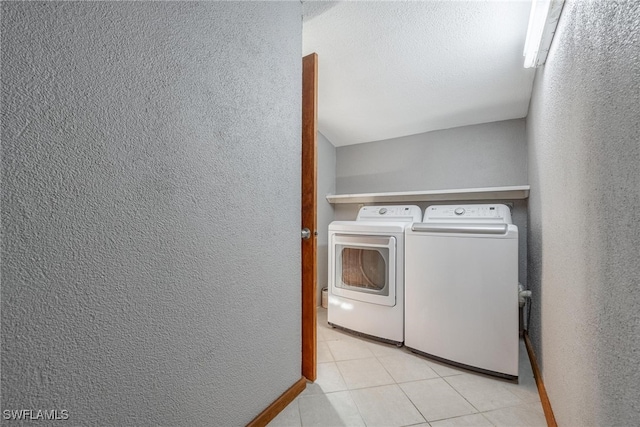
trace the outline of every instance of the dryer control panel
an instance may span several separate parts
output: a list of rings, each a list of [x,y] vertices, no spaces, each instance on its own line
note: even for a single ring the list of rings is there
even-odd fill
[[[398,206],[365,206],[360,209],[356,221],[385,221],[408,222],[420,222],[422,217],[421,209],[417,206],[413,205],[400,205]]]
[[[463,222],[467,223],[472,222],[485,222],[507,224],[512,224],[511,213],[509,207],[503,204],[479,204],[475,205],[442,205],[430,206],[426,209],[423,222],[454,222],[458,223]]]

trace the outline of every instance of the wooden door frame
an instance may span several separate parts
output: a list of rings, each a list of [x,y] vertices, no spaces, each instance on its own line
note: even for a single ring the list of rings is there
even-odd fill
[[[303,57],[302,68],[302,171],[301,228],[308,228],[311,232],[310,238],[301,242],[301,262],[302,266],[301,291],[302,316],[301,323],[302,357],[302,374],[308,381],[315,381],[317,376],[317,249],[317,98],[317,74],[318,67],[317,54],[313,53]]]

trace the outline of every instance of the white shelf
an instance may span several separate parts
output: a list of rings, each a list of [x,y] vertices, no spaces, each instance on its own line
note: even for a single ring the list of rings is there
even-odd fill
[[[512,200],[527,199],[529,195],[530,185],[523,186],[494,187],[484,188],[458,189],[400,192],[371,193],[351,194],[327,195],[326,198],[329,203],[336,204],[359,203],[388,202],[413,202],[463,200],[463,201],[480,200],[503,200],[508,199]]]

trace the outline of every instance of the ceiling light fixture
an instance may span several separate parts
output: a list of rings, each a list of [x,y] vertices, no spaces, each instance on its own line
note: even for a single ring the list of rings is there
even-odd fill
[[[554,35],[564,2],[564,0],[532,0],[531,10],[530,15],[524,51],[524,68],[530,68],[537,67],[544,64]]]

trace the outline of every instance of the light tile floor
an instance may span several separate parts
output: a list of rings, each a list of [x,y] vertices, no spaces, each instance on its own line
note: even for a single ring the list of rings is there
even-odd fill
[[[519,385],[445,365],[414,354],[406,349],[355,336],[330,327],[327,323],[327,310],[318,308],[318,377],[315,383],[308,383],[306,389],[270,423],[270,427],[307,426],[333,427],[341,426],[380,426],[384,427],[403,426],[547,426],[524,343],[520,344]]]

